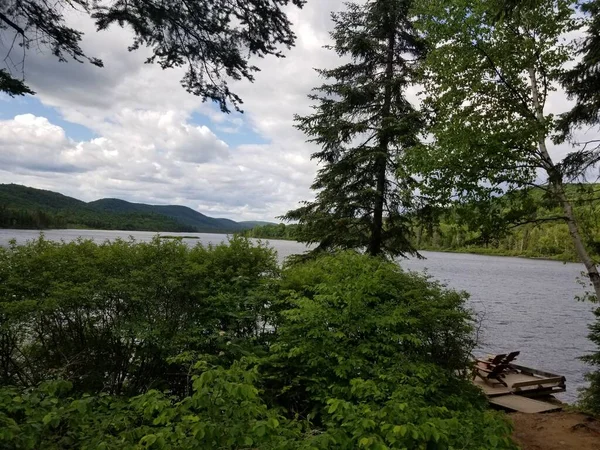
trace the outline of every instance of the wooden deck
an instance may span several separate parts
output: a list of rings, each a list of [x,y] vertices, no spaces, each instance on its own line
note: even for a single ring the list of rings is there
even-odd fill
[[[472,382],[483,390],[491,404],[505,409],[527,413],[535,413],[560,410],[562,406],[532,399],[531,397],[549,396],[566,390],[564,377],[558,375],[519,365],[511,364],[511,371],[505,373],[502,379],[508,386],[505,386],[495,380],[484,380],[480,377],[475,377]]]
[[[508,394],[506,395],[502,395],[489,398],[489,403],[512,411],[516,411],[524,413],[538,413],[556,411],[562,409],[562,406],[536,400],[519,395],[513,394]]]

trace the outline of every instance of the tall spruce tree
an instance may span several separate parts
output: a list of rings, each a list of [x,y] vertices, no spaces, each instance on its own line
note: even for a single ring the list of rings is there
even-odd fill
[[[396,256],[415,252],[408,238],[409,227],[406,212],[412,207],[414,182],[403,166],[404,153],[418,144],[421,125],[420,115],[405,97],[406,88],[411,84],[415,65],[424,50],[408,17],[411,0],[372,0],[362,4],[348,3],[346,12],[331,15],[335,26],[331,36],[335,45],[327,46],[347,62],[334,69],[317,71],[327,81],[308,97],[315,102],[313,114],[304,117],[296,116],[297,127],[310,137],[309,141],[319,145],[322,149],[311,156],[322,165],[312,186],[317,198],[286,214],[283,219],[301,223],[299,240],[309,243],[318,243],[321,249],[365,248],[369,254]]]

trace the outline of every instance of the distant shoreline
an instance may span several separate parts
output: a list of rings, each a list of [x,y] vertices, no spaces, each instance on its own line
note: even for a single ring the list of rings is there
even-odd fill
[[[77,230],[86,231],[99,231],[120,232],[124,233],[131,232],[141,232],[154,233],[162,239],[199,239],[199,237],[183,233],[213,234],[226,235],[237,235],[263,241],[285,241],[302,243],[294,239],[282,237],[266,237],[246,236],[245,232],[217,231],[211,231],[175,232],[171,230],[164,231],[137,229],[109,229],[78,227],[73,226],[65,228],[10,228],[0,227],[0,230],[31,231],[37,231],[41,233],[45,231]],[[543,260],[567,263],[579,263],[578,259],[566,258],[561,255],[545,255],[537,256],[520,254],[516,252],[494,249],[487,249],[479,247],[472,248],[449,249],[431,248],[421,248],[417,251],[427,251],[443,253],[468,254],[487,256],[509,257],[536,260]],[[181,237],[172,233],[182,233]]]
[[[44,228],[24,227],[0,227],[0,230],[34,231],[44,232],[47,231],[60,231],[62,230],[67,231],[71,230],[94,231],[104,231],[127,232],[146,232],[159,234],[162,233],[189,233],[212,234],[219,234],[228,235],[239,234],[238,231],[219,230],[187,231],[164,230],[146,229],[136,229],[108,228],[96,228],[73,225],[65,227],[48,227]],[[165,236],[160,236],[167,238],[166,234]]]
[[[536,256],[523,254],[519,252],[513,252],[505,250],[493,249],[487,249],[479,247],[475,247],[471,248],[448,249],[434,248],[420,248],[416,251],[427,251],[443,253],[468,254],[487,256],[509,257],[536,260],[543,260],[559,262],[577,263],[581,262],[576,259],[570,258],[565,258],[564,255],[544,255]],[[274,240],[300,242],[294,239],[282,237],[264,237],[248,236],[248,237],[265,241]]]

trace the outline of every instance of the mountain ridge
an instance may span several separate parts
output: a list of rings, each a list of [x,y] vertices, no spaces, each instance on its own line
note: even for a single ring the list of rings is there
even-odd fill
[[[253,227],[260,221],[248,221],[238,222],[228,219],[210,217],[188,207],[180,205],[155,205],[131,202],[115,198],[104,198],[87,202],[52,191],[15,184],[0,184],[0,228],[85,228],[134,230],[230,233],[242,231]]]

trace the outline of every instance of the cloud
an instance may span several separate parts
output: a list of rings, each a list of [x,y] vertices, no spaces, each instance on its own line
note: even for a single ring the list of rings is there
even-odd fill
[[[47,51],[29,53],[25,65],[26,75],[41,102],[56,109],[65,120],[88,127],[95,137],[86,141],[73,141],[66,125],[64,129],[42,117],[22,116],[0,123],[0,176],[3,180],[54,190],[86,200],[109,197],[160,204],[183,204],[210,215],[242,220],[262,219],[271,220],[313,196],[309,188],[318,166],[309,157],[316,149],[294,126],[293,116],[309,113],[311,103],[306,94],[323,82],[313,68],[329,68],[339,64],[333,52],[321,47],[329,43],[330,11],[340,11],[345,5],[339,0],[311,0],[300,10],[294,7],[287,8],[298,38],[296,47],[286,52],[286,58],[267,57],[254,62],[261,68],[254,83],[243,81],[231,83],[232,90],[242,97],[245,114],[223,115],[217,108],[186,92],[180,85],[182,69],[163,70],[158,66],[144,64],[148,49],[131,53],[126,50],[132,39],[131,31],[114,26],[105,32],[97,33],[90,18],[73,13],[68,20],[85,33],[82,46],[88,55],[103,58],[105,68],[73,62],[61,63]],[[567,104],[563,93],[552,93],[549,109],[561,112]],[[4,106],[16,100],[0,98]],[[569,150],[564,146],[554,150],[557,154]]]
[[[13,120],[0,121],[0,165],[5,170],[28,172],[55,172],[68,173],[85,171],[83,167],[73,163],[69,155],[72,143],[66,136],[63,129],[50,123],[46,118],[35,116],[31,114],[17,115]]]
[[[40,173],[37,181],[32,163],[27,167],[11,153],[11,168],[1,178],[55,190],[87,200],[110,196],[136,201],[185,204],[206,213],[238,219],[272,219],[312,196],[309,189],[317,166],[309,158],[315,147],[305,143],[306,137],[293,128],[293,114],[309,112],[309,102],[306,96],[319,81],[313,68],[332,65],[331,54],[321,48],[328,40],[330,10],[342,8],[341,1],[328,0],[321,2],[310,2],[302,9],[288,8],[298,37],[297,46],[286,53],[288,58],[267,58],[257,61],[261,69],[254,84],[234,81],[232,88],[243,96],[245,114],[224,115],[211,105],[186,92],[180,85],[182,70],[162,70],[159,66],[143,64],[148,50],[130,53],[126,50],[132,36],[128,30],[112,26],[108,32],[96,33],[91,20],[75,13],[69,19],[85,32],[82,46],[89,55],[103,58],[105,68],[73,62],[59,63],[49,52],[29,53],[26,63],[26,75],[40,101],[58,110],[65,120],[88,127],[98,138],[76,143],[68,139],[68,130],[47,123],[64,136],[62,142],[36,159],[46,165],[52,159],[52,153],[60,156],[57,162],[47,165],[57,172],[71,166],[80,171],[57,178]],[[237,142],[233,147],[217,137],[216,132]],[[193,116],[206,117],[205,123],[194,123]]]

